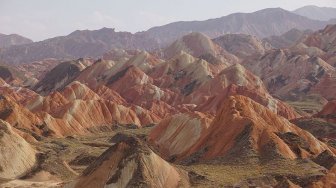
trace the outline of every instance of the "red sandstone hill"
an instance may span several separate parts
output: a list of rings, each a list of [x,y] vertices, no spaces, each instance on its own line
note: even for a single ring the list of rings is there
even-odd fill
[[[94,92],[84,85],[78,82],[74,82],[59,92],[54,92],[49,95],[44,97],[37,94],[31,95],[29,99],[25,99],[25,101],[19,100],[22,95],[16,100],[9,96],[1,96],[0,105],[1,119],[5,120],[13,126],[25,137],[30,140],[34,140],[31,135],[35,136],[35,139],[40,139],[35,135],[44,136],[62,136],[76,134],[87,134],[102,127],[106,126],[112,129],[115,124],[141,126],[156,123],[161,119],[148,110],[132,105],[128,107],[122,105],[123,99],[109,100],[102,99]]]
[[[20,89],[19,96],[9,85],[2,88],[7,91],[7,97],[14,96],[11,100],[20,109],[17,113],[23,110],[35,119],[39,123],[17,123],[18,127],[23,127],[41,125],[42,127],[24,131],[46,136],[61,136],[75,134],[86,134],[92,129],[98,129],[105,126],[111,127],[115,123],[127,125],[131,124],[140,127],[155,123],[168,116],[183,112],[199,111],[213,117],[220,107],[219,104],[229,96],[238,94],[247,96],[282,116],[291,119],[300,117],[292,108],[279,100],[272,97],[260,79],[242,66],[238,64],[231,65],[225,58],[219,58],[212,63],[204,59],[195,57],[185,52],[179,53],[169,60],[162,60],[151,54],[141,51],[135,51],[133,57],[131,52],[123,58],[118,58],[111,60],[98,60],[92,64],[92,60],[81,59],[60,63],[48,72],[34,87],[35,93],[27,89]],[[188,45],[193,43],[200,44],[206,43],[205,47],[200,50],[191,48],[190,53],[209,53],[215,56],[222,56],[223,50],[205,36],[200,34],[187,35],[188,40],[180,39]],[[206,51],[209,47],[210,52]]]
[[[236,158],[237,156],[250,158],[256,157],[260,160],[281,157],[290,159],[311,157],[317,155],[326,150],[335,153],[335,149],[330,147],[318,140],[309,133],[292,124],[284,118],[277,115],[270,110],[246,97],[240,96],[230,96],[227,100],[223,101],[222,105],[215,118],[209,126],[201,117],[193,116],[178,116],[164,120],[151,132],[149,138],[167,158],[173,158],[179,161],[191,163],[222,158],[229,160]],[[184,135],[189,131],[193,140],[188,139],[188,146],[184,139],[191,138]],[[186,128],[188,120],[196,122],[188,125],[194,128]],[[187,131],[182,131],[185,127]]]
[[[322,50],[323,54],[321,57],[322,58],[327,62],[333,66],[335,66],[336,65],[336,61],[334,57],[334,53],[336,49],[336,43],[335,39],[336,33],[336,26],[334,25],[329,25],[322,30],[316,32],[310,35],[304,40],[302,42],[308,46],[310,47],[314,47],[319,49]]]
[[[276,99],[271,96],[268,92],[262,81],[256,76],[239,64],[235,64],[226,68],[218,74],[212,79],[209,79],[203,83],[203,84],[187,97],[189,103],[198,104],[196,110],[212,114],[215,114],[221,105],[221,101],[226,99],[229,96],[238,94],[246,96],[265,106],[275,112],[289,119],[295,118],[299,116],[291,107]]]
[[[66,37],[60,37],[28,45],[11,47],[0,52],[0,56],[17,62],[25,59],[38,61],[16,67],[9,65],[0,66],[0,141],[0,161],[0,184],[6,181],[6,185],[21,184],[21,180],[7,182],[7,178],[35,178],[46,174],[67,182],[67,187],[178,187],[199,186],[222,187],[226,185],[242,187],[261,187],[267,185],[275,187],[300,186],[309,187],[333,186],[335,155],[335,119],[336,73],[334,58],[336,26],[329,26],[324,29],[310,34],[291,31],[272,41],[279,45],[285,45],[284,49],[275,49],[263,40],[245,34],[229,34],[212,39],[202,33],[192,32],[178,38],[168,47],[151,52],[136,49],[159,44],[144,33],[133,34],[104,29],[97,31],[77,31]],[[268,19],[272,24],[292,16],[304,28],[310,21],[279,9],[270,9],[247,15],[257,18],[275,13],[277,17]],[[255,29],[255,22],[237,30],[260,35],[264,32],[273,33],[289,29],[289,23],[272,28]],[[237,14],[220,20],[231,20],[233,25],[239,19],[252,19],[243,14]],[[313,116],[301,112],[299,106],[312,113],[320,112]],[[50,54],[61,59],[43,59]],[[86,58],[86,55],[101,56],[96,59]],[[209,28],[216,37],[220,32]],[[119,133],[136,134],[138,138]],[[322,106],[328,102],[321,112],[317,103]],[[18,52],[26,52],[12,56]]]

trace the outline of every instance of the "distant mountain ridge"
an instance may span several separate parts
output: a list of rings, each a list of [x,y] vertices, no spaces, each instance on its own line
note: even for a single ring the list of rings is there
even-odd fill
[[[308,18],[317,20],[326,21],[336,18],[336,8],[328,7],[320,7],[312,5],[308,5],[310,6],[305,6],[300,8],[293,11],[293,13],[295,13],[302,16],[308,17]]]
[[[237,13],[219,18],[202,21],[197,21],[175,22],[162,26],[154,27],[146,31],[133,34],[128,32],[117,32],[113,29],[106,28],[90,31],[91,30],[76,31],[66,36],[57,37],[38,42],[13,46],[5,48],[0,51],[0,59],[9,64],[17,64],[28,63],[48,58],[53,58],[65,60],[77,59],[83,57],[100,57],[106,52],[114,48],[127,49],[137,49],[151,51],[164,48],[183,36],[193,32],[200,32],[212,38],[215,38],[230,33],[234,34],[238,33],[252,35],[261,38],[282,34],[294,28],[301,30],[316,30],[321,29],[331,22],[314,20],[301,16],[280,8],[270,8],[251,13]]]
[[[9,47],[9,46],[18,45],[26,44],[34,42],[32,40],[25,37],[21,36],[17,34],[9,34],[11,35],[0,34],[0,48]]]
[[[252,35],[262,38],[268,37],[274,35],[280,35],[294,28],[301,30],[317,30],[322,28],[327,25],[326,21],[313,20],[293,13],[289,11],[279,8],[269,8],[251,13],[236,13],[219,18],[211,19],[203,21],[195,21],[175,22],[162,26],[150,28],[146,33],[160,41],[162,43],[169,43],[182,36],[191,32],[200,32],[214,38],[224,34],[233,33],[240,33]]]
[[[117,32],[113,29],[107,28],[103,28],[99,30],[83,30],[81,31],[77,30],[66,36],[62,36],[56,37],[42,41],[18,46],[14,46],[3,49],[0,53],[0,59],[6,62],[16,64],[27,63],[48,58],[65,59],[63,60],[72,59],[76,59],[82,57],[97,57],[101,56],[106,52],[114,48],[129,49],[141,49],[148,50],[155,49],[159,47],[157,42],[145,33],[140,33],[134,34],[127,32]]]

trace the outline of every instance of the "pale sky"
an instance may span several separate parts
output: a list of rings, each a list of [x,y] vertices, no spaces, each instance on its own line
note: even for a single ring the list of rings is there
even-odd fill
[[[203,20],[225,16],[232,13],[239,12],[253,12],[264,8],[279,7],[289,10],[293,10],[306,5],[312,5],[332,7],[336,7],[336,0],[0,0],[0,33],[8,34],[15,33],[25,36],[35,41],[62,35],[66,35],[76,30],[81,30],[88,29],[93,30],[105,27],[114,28],[118,31],[124,31],[135,32],[149,29],[150,27],[162,25],[176,21]]]

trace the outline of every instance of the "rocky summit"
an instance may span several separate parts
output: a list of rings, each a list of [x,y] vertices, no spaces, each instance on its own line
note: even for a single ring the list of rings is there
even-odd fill
[[[190,21],[176,22],[135,33],[106,28],[95,30],[77,30],[68,35],[55,37],[37,42],[15,34],[0,34],[0,187],[41,188],[68,188],[141,187],[164,188],[205,187],[282,187],[336,188],[336,72],[336,28],[333,8],[309,6],[292,11],[276,8],[269,8],[250,13],[235,13],[224,17],[201,21]],[[96,10],[93,16],[85,9],[81,10],[94,19],[81,18],[98,24],[111,23],[118,25],[119,21]],[[144,12],[140,16],[150,23],[157,23]],[[133,15],[132,8],[126,9],[116,4],[125,14]],[[23,21],[23,26],[29,28],[29,24]],[[70,24],[77,26],[83,22]]]

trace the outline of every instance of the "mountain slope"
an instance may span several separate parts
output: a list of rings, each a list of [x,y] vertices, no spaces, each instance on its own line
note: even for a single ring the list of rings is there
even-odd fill
[[[36,156],[36,151],[25,140],[12,130],[11,126],[7,122],[0,120],[0,160],[0,179],[8,179],[20,177],[33,168],[37,159],[36,160],[35,154]]]
[[[297,9],[292,12],[295,13],[299,15],[307,17],[311,19],[325,21],[336,18],[336,8],[328,7],[321,7],[310,5],[309,6],[305,6]]]
[[[271,49],[271,45],[266,42],[262,41],[256,37],[254,36],[242,34],[227,34],[213,39],[213,41],[227,51],[239,57],[243,57],[244,58],[251,55],[258,54],[262,54],[266,52],[264,51]]]
[[[266,38],[263,40],[271,44],[273,47],[278,48],[286,48],[290,47],[296,43],[300,40],[301,40],[309,34],[312,32],[308,30],[304,31],[302,31],[297,29],[293,29],[279,36],[271,36],[267,38]]]
[[[17,45],[28,44],[33,42],[32,40],[16,34],[4,35],[6,34],[0,34],[0,48],[11,47],[9,46]]]
[[[159,151],[164,153],[167,158],[173,157],[176,160],[183,163],[192,163],[217,159],[220,161],[235,160],[239,155],[239,159],[254,160],[270,160],[283,157],[288,159],[305,158],[313,156],[326,150],[335,152],[335,149],[330,148],[309,133],[297,127],[284,118],[277,115],[249,98],[237,95],[227,98],[223,103],[215,118],[209,126],[203,118],[195,116],[184,118],[180,116],[164,120],[157,126],[152,131],[149,136],[150,142],[159,147]],[[187,128],[193,136],[185,137],[181,135],[186,133],[182,128],[189,126],[187,121],[193,121],[191,128]],[[193,143],[186,145],[187,141],[185,139]],[[172,140],[177,139],[173,142],[167,142],[167,140]],[[221,160],[223,156],[225,159]]]
[[[218,53],[219,47],[214,44],[209,37],[200,33],[191,33],[182,37],[174,42],[174,43],[164,50],[164,54],[168,57],[166,58],[171,58],[178,54],[182,51],[184,51],[195,57],[198,57],[202,55],[209,54],[216,56]]]
[[[68,187],[80,188],[78,187],[86,188],[93,187],[97,188],[110,187],[155,187],[159,188],[170,187],[172,188],[177,187],[189,187],[188,182],[187,173],[173,166],[161,158],[156,154],[145,144],[139,139],[135,137],[121,134],[114,137],[113,139],[118,140],[115,145],[106,150],[101,156],[88,167],[78,179],[78,180],[72,183]]]
[[[42,94],[47,94],[53,91],[64,88],[67,85],[75,79],[83,69],[85,69],[86,65],[85,63],[78,60],[76,61],[64,62],[58,65],[48,72],[43,79],[42,79],[35,85],[34,89],[38,92]]]
[[[105,28],[101,28],[103,29],[90,31],[91,30],[76,31],[66,36],[57,37],[34,43],[23,45],[10,47],[2,50],[0,53],[0,59],[1,59],[8,63],[21,63],[30,62],[47,58],[68,59],[72,59],[86,57],[98,57],[102,55],[113,48],[134,49],[140,48],[141,49],[153,49],[158,48],[156,41],[143,33],[134,34],[126,32],[117,32],[113,29]],[[13,54],[17,54],[14,57]]]
[[[336,100],[328,102],[328,104],[324,106],[324,107],[317,115],[316,113],[316,117],[323,118],[324,118],[328,121],[336,123]]]
[[[241,33],[253,35],[262,38],[274,35],[280,35],[294,28],[302,30],[309,29],[316,30],[325,26],[327,22],[312,20],[279,8],[270,8],[251,13],[237,13],[219,18],[206,20],[207,21],[193,21],[175,22],[162,26],[150,28],[146,33],[164,44],[168,44],[180,37],[191,32],[201,32],[212,38],[228,33]]]
[[[274,94],[284,99],[297,99],[308,94],[318,94],[329,100],[335,97],[334,85],[335,83],[336,73],[335,68],[330,65],[318,57],[311,57],[305,54],[301,55],[293,52],[287,49],[275,49],[267,52],[265,55],[251,58],[244,60],[242,63],[246,68],[261,78],[265,84],[270,93]]]

